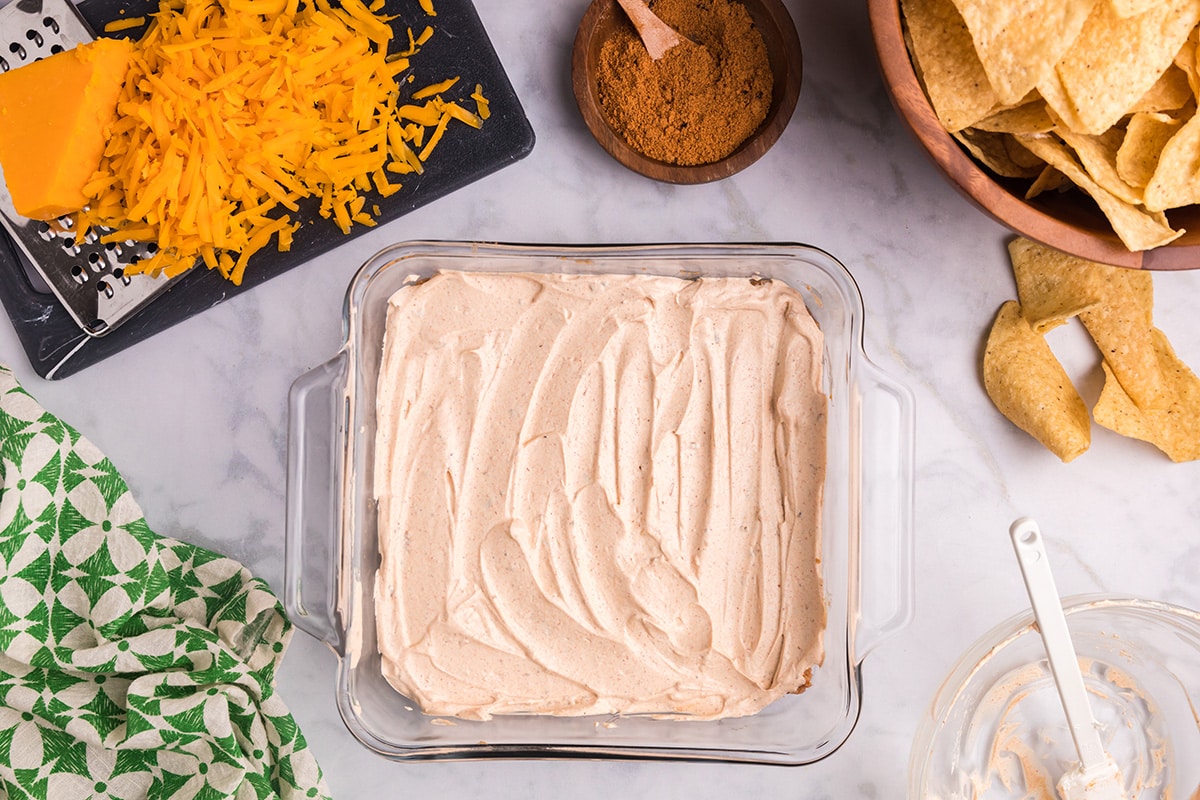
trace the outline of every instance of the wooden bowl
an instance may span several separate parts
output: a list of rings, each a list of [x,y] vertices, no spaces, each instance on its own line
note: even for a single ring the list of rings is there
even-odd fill
[[[656,180],[679,184],[698,184],[726,178],[744,169],[758,159],[776,142],[792,116],[799,94],[802,75],[802,58],[800,42],[792,19],[781,0],[741,0],[763,38],[774,80],[773,98],[766,117],[760,127],[730,155],[718,161],[703,165],[682,166],[649,158],[631,147],[609,124],[600,105],[597,81],[602,46],[620,27],[633,27],[615,0],[593,0],[584,15],[575,38],[572,57],[572,80],[575,97],[584,121],[600,145],[621,164],[638,173]]]
[[[976,163],[942,127],[918,81],[905,42],[898,0],[868,0],[868,13],[884,83],[903,122],[956,188],[985,212],[1018,234],[1070,254],[1109,265],[1160,270],[1192,269],[1200,266],[1200,207],[1190,206],[1168,212],[1172,226],[1188,232],[1167,245],[1139,253],[1127,250],[1093,201],[1081,191],[1046,192],[1029,201],[1023,198],[1030,181],[1000,178]]]

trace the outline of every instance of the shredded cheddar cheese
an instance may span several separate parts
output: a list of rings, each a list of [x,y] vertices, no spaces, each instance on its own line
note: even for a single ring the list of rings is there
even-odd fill
[[[137,44],[100,168],[84,190],[90,205],[76,216],[80,238],[91,227],[111,229],[101,241],[143,241],[157,244],[156,253],[126,271],[176,275],[201,262],[240,285],[250,258],[273,241],[279,250],[288,250],[300,223],[291,219],[306,198],[315,198],[319,214],[348,234],[354,225],[374,226],[379,204],[367,205],[367,194],[389,197],[402,187],[392,176],[420,173],[452,122],[480,128],[487,113],[480,86],[474,91],[475,113],[442,96],[458,82],[458,76],[427,85],[401,99],[401,86],[410,87],[413,75],[397,80],[434,32],[428,25],[415,37],[409,28],[407,50],[388,56],[392,18],[380,15],[382,0],[181,0],[163,0],[148,29]]]
[[[425,87],[414,92],[412,96],[413,100],[420,100],[440,94],[452,88],[460,78],[456,76]]]
[[[475,88],[470,97],[476,101],[476,114],[482,120],[487,120],[490,116],[490,105],[488,99],[483,95],[482,85],[476,84]]]
[[[129,30],[143,26],[146,22],[145,16],[138,16],[122,19],[114,20],[105,24],[104,29],[105,33],[114,33]]]

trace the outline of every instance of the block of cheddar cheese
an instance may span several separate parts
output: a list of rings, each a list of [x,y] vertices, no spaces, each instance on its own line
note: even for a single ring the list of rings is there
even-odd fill
[[[16,213],[32,219],[51,219],[82,209],[86,202],[83,189],[99,165],[105,144],[105,128],[115,119],[117,103],[134,45],[125,40],[102,38],[0,74],[0,165]]]

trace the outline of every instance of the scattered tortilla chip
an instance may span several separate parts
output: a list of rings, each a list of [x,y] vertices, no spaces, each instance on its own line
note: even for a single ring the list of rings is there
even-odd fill
[[[1047,76],[1078,36],[1097,0],[1026,0],[1020,3],[989,0],[953,0],[968,29],[985,72],[1002,105],[1015,105]]]
[[[919,69],[924,87],[936,114],[948,132],[955,132],[971,125],[989,113],[998,102],[977,55],[969,33],[952,0],[902,0],[902,8],[909,35],[913,57]]]
[[[1170,65],[1200,19],[1200,0],[1171,0],[1132,17],[1119,17],[1109,2],[1097,3],[1077,37],[1054,67],[1082,127],[1071,126],[1078,133],[1099,134],[1111,127],[1151,88]],[[1054,99],[1048,96],[1046,101],[1058,111]]]
[[[1124,182],[1132,186],[1146,188],[1157,169],[1161,154],[1167,143],[1184,123],[1164,113],[1143,112],[1133,115],[1129,120],[1122,143],[1117,153],[1116,164],[1117,173]]]
[[[1067,462],[1090,445],[1087,410],[1044,338],[1043,333],[1077,315],[1101,352],[1105,383],[1092,415],[1097,422],[1121,434],[1152,442],[1175,461],[1200,460],[1200,381],[1177,357],[1164,334],[1153,326],[1153,276],[1150,272],[1108,266],[1072,256],[1020,237],[1008,244],[1019,300],[1003,304],[989,334],[984,357],[984,384],[990,397],[1003,414]]]
[[[1040,334],[1052,329],[1101,302],[1103,296],[1102,288],[1086,270],[1085,265],[1092,263],[1019,236],[1007,245],[1016,282],[1021,313],[1034,331]]]
[[[1066,463],[1086,451],[1090,443],[1090,423],[1086,406],[1043,337],[1032,329],[1021,313],[1017,301],[1008,301],[1001,306],[988,337],[983,364],[985,389],[996,407],[1012,422],[1035,438]]]
[[[1090,263],[1085,269],[1102,296],[1101,302],[1081,311],[1079,316],[1101,353],[1106,364],[1138,407],[1148,409],[1164,407],[1170,400],[1170,392],[1160,368],[1151,337],[1153,296],[1152,278],[1149,272],[1110,267]]]
[[[1074,158],[1069,150],[1060,141],[1049,136],[1040,135],[1018,137],[1029,150],[1059,170],[1077,186],[1091,196],[1108,219],[1115,232],[1130,251],[1141,251],[1166,244],[1182,235],[1185,231],[1172,229],[1162,211],[1152,212],[1135,205],[1124,202],[1094,181]]]
[[[1152,276],[1150,272],[1108,266],[1067,254],[1023,238],[1017,238],[1008,244],[1022,315],[1036,333],[1043,333],[1064,323],[1072,317],[1079,316],[1104,358],[1134,401],[1142,408],[1161,407],[1169,396],[1151,341],[1153,297]]]
[[[1153,176],[1144,189],[1143,201],[1147,209],[1157,211],[1200,202],[1200,175],[1196,172],[1200,163],[1200,115],[1194,115],[1178,129],[1165,145],[1158,159]]]
[[[1164,452],[1172,461],[1181,462],[1200,459],[1200,380],[1177,356],[1162,331],[1153,328],[1152,335],[1155,355],[1172,391],[1172,400],[1165,408],[1141,409],[1128,394],[1109,366],[1105,363],[1105,383],[1093,412],[1097,423],[1120,434],[1151,443]]]

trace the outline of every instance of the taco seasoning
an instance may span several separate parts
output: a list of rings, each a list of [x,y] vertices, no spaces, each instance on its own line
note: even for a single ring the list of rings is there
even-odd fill
[[[709,164],[728,156],[762,124],[772,101],[773,77],[764,42],[745,7],[736,0],[652,0],[651,10],[688,40],[668,51],[659,61],[651,59],[631,23],[624,24],[601,48],[597,88],[602,109],[611,127],[635,150],[659,161],[686,166]]]

